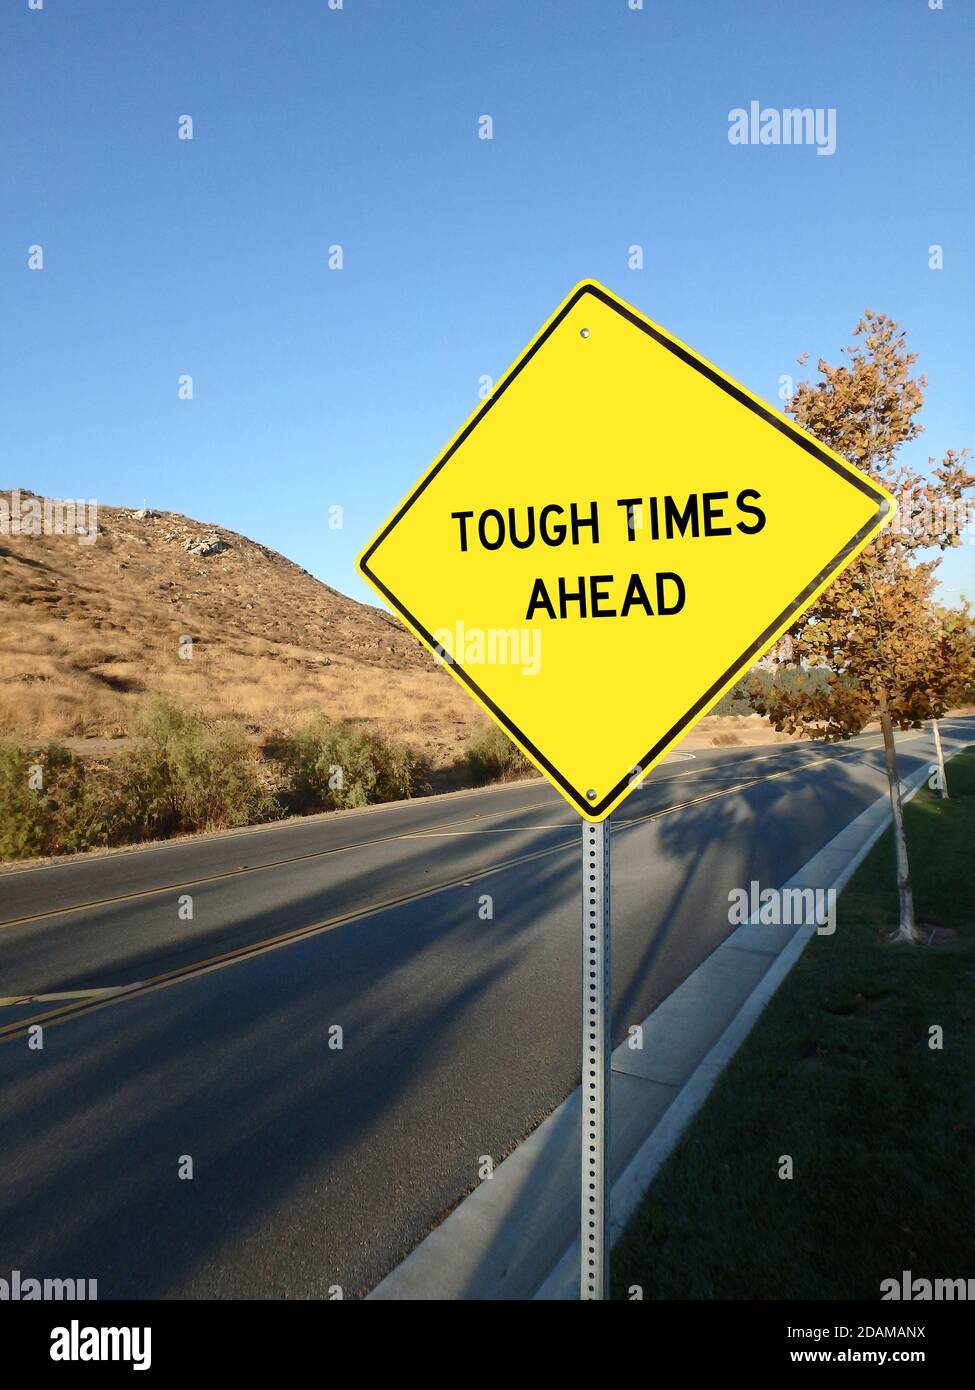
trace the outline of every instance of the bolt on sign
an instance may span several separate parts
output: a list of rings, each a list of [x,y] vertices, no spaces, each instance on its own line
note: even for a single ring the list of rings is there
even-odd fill
[[[570,803],[588,820],[603,820],[892,518],[897,504],[887,491],[642,314],[594,281],[577,285],[438,457],[359,558],[359,571]]]

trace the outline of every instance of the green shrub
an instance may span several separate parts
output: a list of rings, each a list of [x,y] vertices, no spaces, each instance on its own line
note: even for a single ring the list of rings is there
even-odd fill
[[[482,785],[489,782],[513,780],[535,774],[535,768],[498,725],[493,725],[472,739],[466,751],[466,760],[470,776],[475,785]]]
[[[42,748],[0,746],[0,859],[20,859],[165,838],[175,834],[248,825],[280,815],[285,805],[299,811],[343,808],[422,795],[429,792],[426,762],[408,746],[317,717],[296,732],[280,749],[280,765],[287,784],[276,801],[262,785],[258,760],[240,729],[184,709],[164,698],[154,698],[143,708],[133,745],[104,764],[83,760],[54,742]]]
[[[749,694],[750,673],[742,677],[726,692],[712,709],[711,714],[718,716],[747,716],[755,713]]]
[[[240,826],[263,820],[274,814],[275,805],[260,783],[257,761],[240,728],[212,722],[198,712],[185,710],[161,696],[148,702],[136,727],[140,742],[114,760],[111,770],[112,796],[120,825],[125,827],[126,838],[157,838],[172,834]]]
[[[70,820],[70,808],[83,784],[84,773],[79,762],[62,746],[53,742],[43,747],[30,748],[12,745],[0,746],[0,859],[19,859],[59,852],[66,818]]]
[[[758,713],[771,688],[775,686],[789,690],[805,691],[823,688],[827,683],[827,672],[820,669],[807,669],[800,666],[761,667],[757,665],[740,677],[730,689],[724,694],[711,711],[712,715],[729,716],[746,716]]]
[[[239,729],[211,724],[200,714],[184,711],[170,701],[155,699],[146,706],[138,727],[139,742],[104,765],[80,759],[55,742],[41,748],[0,746],[0,860],[68,853],[188,832],[251,824],[279,813],[279,808],[261,786],[256,760]]]
[[[364,732],[347,723],[332,724],[320,713],[298,729],[281,747],[280,757],[291,788],[286,797],[293,809],[300,811],[347,808],[428,794],[430,789],[427,781],[428,763],[407,745]]]

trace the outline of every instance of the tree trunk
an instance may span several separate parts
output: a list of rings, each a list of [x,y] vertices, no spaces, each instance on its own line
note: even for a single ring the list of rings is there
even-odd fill
[[[945,766],[940,734],[939,723],[938,719],[932,719],[932,725],[939,771],[941,795],[943,799],[949,799],[947,786]]]
[[[917,944],[921,939],[916,927],[907,846],[899,781],[897,771],[894,733],[885,693],[881,691],[879,703],[881,723],[883,732],[885,757],[893,819],[899,902],[899,928],[891,940],[900,943]]]

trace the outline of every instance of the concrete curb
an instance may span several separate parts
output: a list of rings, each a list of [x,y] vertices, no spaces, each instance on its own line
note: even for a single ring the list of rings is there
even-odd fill
[[[816,926],[764,926],[751,920],[735,930],[642,1024],[644,1048],[634,1052],[625,1042],[613,1051],[612,1068],[610,1241],[615,1241],[661,1166],[707,1098],[713,1086],[816,931]],[[580,1092],[578,1088],[473,1191],[367,1297],[378,1300],[435,1300],[574,1299],[578,1297],[579,1244]],[[889,799],[885,793],[849,824],[780,888],[834,889],[838,895],[891,822]],[[909,800],[929,777],[924,767],[900,783],[903,797]]]

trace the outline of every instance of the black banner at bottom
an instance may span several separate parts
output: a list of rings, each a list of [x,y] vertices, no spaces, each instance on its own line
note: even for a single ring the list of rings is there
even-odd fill
[[[577,1334],[586,1322],[595,1331],[636,1339],[624,1348],[647,1359],[646,1371],[675,1361],[686,1371],[699,1368],[746,1372],[755,1368],[781,1370],[796,1366],[897,1366],[951,1369],[971,1340],[971,1316],[966,1302],[837,1303],[725,1302],[635,1302],[602,1311],[588,1304],[463,1304],[451,1315],[439,1304],[427,1338],[425,1308],[419,1303],[351,1308],[338,1302],[105,1302],[0,1302],[0,1332],[5,1366],[17,1366],[19,1379],[50,1367],[66,1376],[84,1369],[175,1376],[188,1371],[296,1372],[310,1356],[327,1376],[329,1364],[347,1376],[350,1350],[373,1372],[385,1349],[397,1368],[422,1351],[422,1364],[458,1375],[457,1345],[448,1353],[442,1336],[463,1325],[476,1359],[469,1370],[483,1380],[492,1359],[501,1368],[525,1367],[525,1342],[519,1351],[497,1333],[513,1323],[538,1340],[532,1361],[536,1367],[558,1348],[561,1335]],[[586,1341],[572,1343],[588,1361]]]

